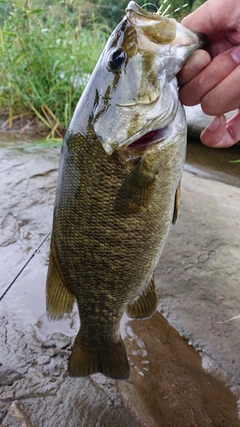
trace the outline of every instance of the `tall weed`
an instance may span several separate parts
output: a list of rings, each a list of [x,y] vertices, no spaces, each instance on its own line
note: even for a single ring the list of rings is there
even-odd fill
[[[9,122],[15,115],[25,112],[33,113],[51,130],[49,135],[61,134],[63,129],[67,127],[73,111],[86,83],[86,78],[92,70],[101,52],[106,40],[107,28],[95,23],[94,15],[89,18],[86,26],[82,28],[82,8],[78,1],[62,2],[58,1],[56,5],[48,5],[49,1],[41,2],[40,8],[36,0],[20,0],[18,1],[4,1],[0,3],[8,8],[0,27],[0,112],[9,111]]]

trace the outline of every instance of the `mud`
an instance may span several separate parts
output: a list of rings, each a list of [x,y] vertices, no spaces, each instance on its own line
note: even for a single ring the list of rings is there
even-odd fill
[[[45,308],[45,281],[48,259],[49,241],[46,241],[0,304],[0,427],[47,427],[51,425],[79,427],[209,427],[240,427],[237,401],[240,397],[239,320],[225,322],[230,318],[240,314],[239,305],[239,243],[236,237],[239,233],[240,188],[224,183],[236,179],[233,184],[239,186],[237,171],[230,176],[228,170],[216,181],[217,172],[211,164],[201,167],[200,152],[191,147],[192,156],[197,153],[193,162],[189,156],[187,165],[193,165],[195,171],[184,174],[181,211],[178,223],[172,230],[156,274],[159,298],[158,313],[147,321],[130,321],[125,315],[121,327],[131,366],[131,376],[129,381],[119,382],[109,380],[100,375],[79,379],[70,379],[67,375],[67,364],[73,340],[80,325],[76,311],[61,321],[52,323],[48,321]],[[58,167],[59,147],[53,147],[27,142],[15,137],[9,143],[9,136],[1,135],[0,158],[0,229],[0,293],[4,290],[51,227],[52,211]],[[199,176],[198,170],[203,171],[204,178]]]

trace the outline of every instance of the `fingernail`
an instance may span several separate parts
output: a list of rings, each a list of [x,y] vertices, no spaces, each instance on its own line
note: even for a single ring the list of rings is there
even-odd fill
[[[238,46],[230,52],[230,54],[233,60],[238,64],[240,64],[240,46]]]
[[[209,130],[213,132],[217,130],[220,126],[222,124],[223,116],[216,116],[212,121],[207,127]]]
[[[208,64],[209,64],[210,60],[205,52],[197,51],[190,59],[188,64],[190,69],[194,72],[197,73],[204,69]]]

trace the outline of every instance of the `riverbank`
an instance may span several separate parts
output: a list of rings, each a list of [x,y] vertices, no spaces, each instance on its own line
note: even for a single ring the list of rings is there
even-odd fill
[[[30,135],[34,137],[45,138],[50,134],[50,129],[34,115],[29,114],[21,114],[14,116],[11,118],[6,114],[0,114],[0,135],[6,133],[10,133],[13,135]],[[62,128],[62,138],[65,132]]]

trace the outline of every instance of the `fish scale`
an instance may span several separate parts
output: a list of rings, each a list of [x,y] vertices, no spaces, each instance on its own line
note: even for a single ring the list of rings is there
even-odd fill
[[[155,46],[158,38],[173,43],[178,33],[172,31],[173,21],[142,10],[136,3],[130,2],[127,8],[127,15],[112,34],[75,111],[63,144],[61,155],[55,205],[46,292],[48,316],[54,320],[71,311],[76,298],[81,323],[69,362],[69,376],[85,376],[98,372],[115,379],[129,378],[130,370],[125,348],[120,335],[120,322],[124,311],[132,318],[145,318],[153,315],[157,307],[157,299],[153,275],[172,223],[176,221],[179,203],[179,191],[186,150],[186,123],[183,109],[178,100],[176,79],[172,74],[172,62],[169,68],[169,77],[166,65],[159,78],[161,55],[166,56],[166,45]],[[136,79],[141,79],[141,94],[151,89],[149,105],[136,102],[139,98],[138,85],[129,93],[124,83],[127,73],[132,70]],[[185,30],[188,43],[183,56],[182,63],[190,56],[191,52],[201,45],[199,36],[189,30]],[[148,61],[150,69],[145,75],[139,68],[141,54],[143,71]],[[173,48],[172,58],[167,51],[168,60],[180,62]],[[159,27],[164,19],[163,30],[168,34],[159,36]],[[156,84],[154,107],[150,102]],[[130,32],[131,38],[128,57],[128,36]],[[150,112],[150,118],[146,120],[146,112]],[[131,47],[135,36],[135,48]],[[137,123],[132,124],[137,114]],[[116,68],[113,58],[117,58]],[[140,26],[142,18],[145,25]],[[171,28],[168,32],[168,21]]]

